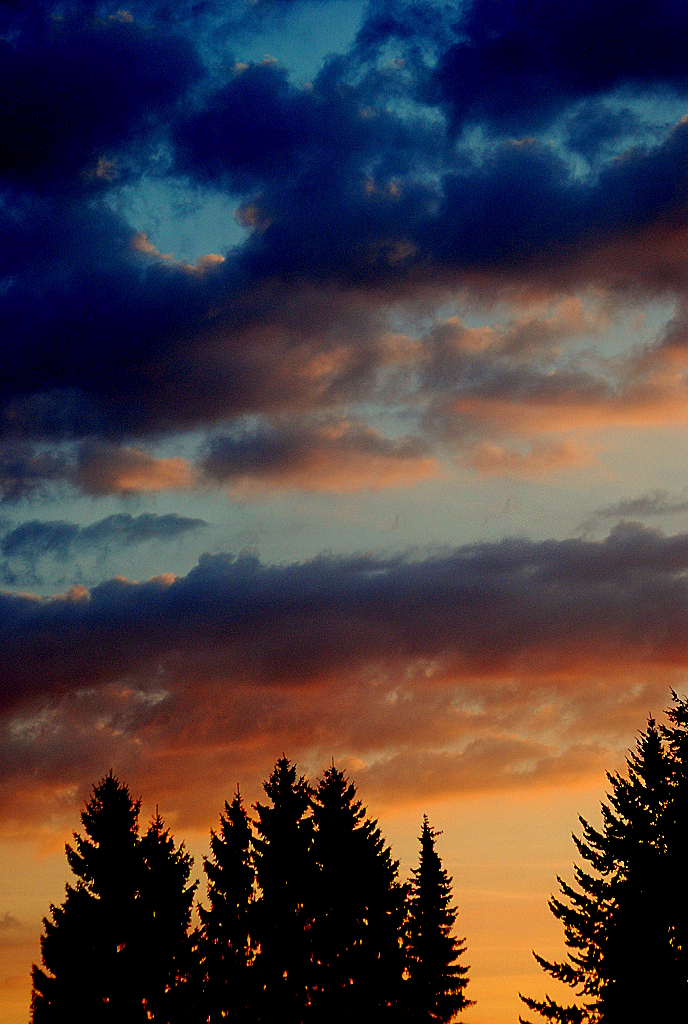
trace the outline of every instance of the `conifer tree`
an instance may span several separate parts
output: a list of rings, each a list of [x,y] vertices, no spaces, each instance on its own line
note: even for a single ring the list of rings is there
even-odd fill
[[[258,1019],[269,1022],[278,1020],[287,1024],[301,1024],[307,1014],[311,999],[310,981],[313,866],[312,852],[313,822],[310,813],[311,787],[303,776],[297,778],[295,766],[284,755],[277,762],[264,788],[270,804],[256,803],[258,835],[254,839],[254,859],[260,896],[256,906],[257,936],[260,948],[255,967],[261,992],[258,1008]]]
[[[458,962],[465,951],[465,940],[454,937],[453,932],[458,912],[452,903],[452,883],[435,848],[436,839],[440,833],[431,828],[427,816],[424,816],[420,838],[419,866],[413,870],[408,903],[407,944],[408,1001],[411,1022],[439,1022],[445,1024],[473,1002],[466,999],[465,991],[468,984],[468,967]]]
[[[66,845],[67,861],[76,878],[76,885],[67,885],[65,902],[60,906],[51,905],[51,919],[45,918],[41,948],[45,970],[33,965],[32,1024],[51,1024],[71,1019],[118,1022],[124,1020],[134,1022],[145,1019],[141,993],[136,980],[139,972],[135,946],[137,911],[136,901],[142,870],[138,847],[138,820],[141,802],[132,799],[129,789],[111,773],[94,786],[92,797],[81,814],[84,836],[74,832],[74,846]]]
[[[666,874],[669,879],[680,879],[684,877],[688,858],[688,842],[686,838],[686,823],[688,819],[688,699],[680,697],[673,691],[673,706],[667,711],[668,723],[662,730],[671,769],[670,783],[671,789],[666,825],[667,864]],[[682,979],[688,979],[688,886],[681,884],[667,885],[667,895],[671,902],[670,943],[676,958],[679,973]]]
[[[319,783],[313,802],[316,905],[312,932],[315,988],[313,1007],[315,1021],[390,1020],[398,1013],[404,966],[400,940],[404,914],[405,889],[398,881],[398,862],[393,860],[376,821],[368,818],[354,786],[332,763]]]
[[[198,882],[189,882],[193,859],[185,850],[183,843],[177,847],[156,808],[156,813],[139,846],[144,868],[141,883],[137,918],[141,926],[138,938],[139,960],[143,973],[141,987],[147,1017],[159,1024],[187,1024],[194,1000],[193,985],[196,965],[189,931],[193,902]]]
[[[225,802],[225,814],[221,815],[219,832],[211,832],[211,857],[204,860],[204,869],[208,879],[209,908],[199,907],[202,929],[200,944],[205,992],[205,1018],[212,1024],[222,1020],[246,1021],[256,1008],[255,971],[251,970],[256,952],[254,935],[255,892],[255,873],[252,857],[252,827],[238,789],[231,804]]]
[[[569,1024],[622,1024],[632,1020],[674,1020],[676,1009],[688,999],[688,974],[679,936],[683,926],[681,896],[677,901],[670,880],[680,862],[685,866],[685,847],[675,831],[676,811],[686,800],[685,785],[675,752],[686,743],[684,708],[677,699],[671,729],[659,730],[652,718],[627,760],[627,779],[616,773],[607,775],[611,788],[602,807],[602,829],[597,829],[581,817],[582,835],[573,839],[585,866],[574,865],[574,884],[558,879],[563,898],[551,897],[550,908],[563,925],[568,959],[554,963],[534,954],[542,969],[574,990],[574,1002],[565,1005],[546,995],[544,1001],[521,996],[526,1006],[548,1020]]]
[[[87,1021],[91,1024],[134,1024],[152,1020],[164,1024],[184,1020],[185,988],[190,973],[188,929],[195,884],[188,884],[192,861],[182,848],[177,848],[158,814],[143,839],[139,839],[140,800],[133,801],[128,787],[110,773],[94,786],[92,796],[81,815],[84,834],[74,833],[74,845],[66,845],[67,860],[77,882],[66,887],[66,898],[60,906],[51,905],[51,918],[45,918],[41,946],[44,969],[33,965],[32,1024],[61,1024],[69,1020]]]

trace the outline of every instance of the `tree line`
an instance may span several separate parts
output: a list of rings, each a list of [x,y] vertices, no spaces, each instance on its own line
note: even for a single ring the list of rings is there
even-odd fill
[[[211,835],[209,858],[204,859],[208,904],[199,908],[200,928],[190,929],[196,883],[191,881],[192,858],[173,839],[157,812],[144,836],[138,837],[139,804],[111,772],[97,784],[81,818],[84,829],[65,850],[76,881],[44,922],[43,967],[33,966],[32,1020],[36,1024],[75,1019],[99,1022],[146,1021],[193,1024],[233,1021],[303,1024],[312,1021],[448,1022],[469,1005],[465,942],[453,935],[457,912],[452,900],[452,883],[434,847],[438,833],[423,818],[418,865],[407,884],[399,881],[398,868],[375,820],[370,819],[346,776],[332,764],[314,788],[282,757],[264,786],[267,801],[255,805],[256,818],[251,820],[237,791]],[[571,1002],[520,996],[528,1010],[555,1024],[624,1024],[637,1020],[683,1020],[688,1002],[688,826],[688,699],[674,696],[662,726],[651,717],[627,759],[627,774],[611,773],[599,828],[580,817],[582,835],[573,837],[578,855],[572,884],[559,878],[560,895],[550,899],[551,912],[563,924],[566,959],[554,962],[534,953],[544,972],[571,989]]]
[[[93,1022],[155,1022],[195,1024],[229,1021],[298,1023],[311,1021],[392,1020],[396,1022],[448,1022],[467,1006],[468,967],[463,964],[466,942],[453,934],[457,911],[452,900],[452,883],[434,847],[438,834],[423,817],[418,864],[405,884],[376,820],[369,818],[352,782],[333,763],[314,787],[282,756],[264,785],[266,801],[256,803],[252,820],[237,789],[210,838],[210,856],[204,859],[208,903],[199,907],[200,927],[190,928],[197,883],[191,880],[192,857],[176,843],[157,812],[143,836],[138,828],[141,803],[112,772],[98,782],[81,816],[83,830],[65,850],[75,882],[67,885],[65,900],[45,918],[41,946],[43,967],[33,965],[32,1022],[38,1024],[75,1019]]]

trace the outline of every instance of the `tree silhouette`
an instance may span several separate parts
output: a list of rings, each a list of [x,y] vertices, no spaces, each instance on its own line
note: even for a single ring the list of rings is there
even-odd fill
[[[139,973],[132,941],[136,935],[136,898],[141,878],[141,862],[138,850],[138,819],[141,801],[134,801],[126,785],[120,784],[112,772],[94,787],[92,796],[81,816],[85,835],[74,834],[74,846],[66,845],[67,861],[77,880],[75,886],[67,885],[65,902],[60,906],[51,905],[52,920],[45,918],[41,949],[45,971],[33,965],[32,1021],[36,1024],[61,1021],[74,1017],[96,1021],[145,1020],[141,994],[130,980]]]
[[[74,832],[74,846],[66,845],[67,860],[77,882],[67,886],[64,904],[51,907],[51,919],[45,918],[41,946],[44,969],[33,965],[32,1024],[60,1024],[67,1020],[84,1020],[96,1023],[153,1020],[168,1024],[182,1018],[176,1011],[183,1007],[180,986],[188,977],[187,934],[195,885],[188,884],[192,860],[181,848],[177,849],[158,815],[141,841],[138,826],[141,800],[133,801],[129,789],[110,773],[94,786],[92,796],[81,815],[84,836]]]
[[[223,1020],[243,1021],[248,1019],[250,1009],[256,1007],[255,971],[251,970],[255,956],[254,924],[255,908],[255,871],[252,858],[252,827],[238,789],[230,805],[225,801],[225,814],[221,815],[219,832],[211,832],[211,857],[204,860],[204,869],[208,879],[209,908],[199,907],[202,929],[200,947],[202,952],[206,1011],[203,1017],[213,1023]]]
[[[449,1022],[459,1012],[473,1003],[464,996],[468,981],[468,967],[458,963],[465,950],[465,940],[456,938],[452,933],[458,912],[452,904],[452,883],[435,848],[435,841],[440,833],[431,828],[427,816],[424,816],[420,838],[419,868],[413,869],[408,905],[407,944],[408,1000],[411,1022]]]
[[[194,1000],[193,982],[197,971],[189,929],[194,897],[198,882],[189,882],[193,860],[181,844],[178,849],[156,808],[156,814],[140,843],[139,850],[143,863],[137,918],[141,926],[138,938],[143,976],[140,980],[147,1017],[161,1024],[175,1024],[188,1021]]]
[[[433,847],[437,835],[424,818],[420,862],[410,886],[398,882],[398,867],[375,819],[369,818],[352,782],[332,762],[314,790],[284,755],[263,785],[269,802],[256,804],[257,820],[252,823],[237,791],[210,837],[210,856],[204,860],[209,906],[199,908],[201,930],[189,934],[196,882],[190,881],[193,861],[181,843],[178,847],[157,811],[143,837],[139,836],[140,803],[111,772],[97,783],[81,815],[83,830],[65,850],[76,883],[67,885],[64,903],[51,906],[41,943],[43,967],[33,965],[32,1024],[58,1024],[71,1019],[100,1023],[215,1024],[225,1020],[270,1024],[345,1023],[353,1020],[446,1022],[466,1004],[467,969],[458,963],[465,945],[450,934],[457,914],[451,903],[451,883]]]
[[[332,763],[319,783],[313,801],[314,840],[313,848],[317,870],[315,877],[315,917],[312,931],[315,989],[313,1000],[314,1020],[319,1021],[349,1021],[353,1019],[391,1019],[400,1004],[404,964],[400,941],[404,912],[405,889],[397,880],[398,866],[384,842],[377,821],[369,819],[353,785]]]
[[[297,778],[295,766],[283,755],[264,785],[270,804],[256,803],[258,835],[254,838],[254,859],[260,894],[256,907],[257,934],[260,950],[255,963],[261,994],[258,1019],[297,1024],[303,1020],[311,1001],[310,982],[313,866],[313,821],[309,812],[312,790],[304,776]]]
[[[686,840],[686,823],[688,819],[688,700],[680,698],[673,692],[673,706],[666,712],[670,724],[662,729],[671,769],[671,793],[665,824],[666,846],[666,878],[679,880],[684,877],[688,860],[688,844]],[[688,975],[688,887],[682,884],[667,886],[671,906],[669,942],[676,959],[679,974],[685,986]]]
[[[534,954],[544,971],[572,988],[577,1000],[566,1006],[547,996],[542,1001],[521,996],[526,1006],[546,1019],[569,1024],[615,1024],[638,1019],[671,1020],[688,997],[686,957],[681,937],[685,928],[683,886],[671,886],[672,870],[685,870],[685,822],[680,834],[678,809],[685,813],[686,795],[685,761],[677,753],[686,751],[686,705],[675,697],[676,707],[669,714],[671,725],[660,731],[652,717],[627,760],[627,778],[608,773],[611,789],[602,805],[602,829],[596,829],[581,817],[582,835],[573,839],[585,866],[574,865],[574,884],[558,879],[563,899],[552,897],[549,908],[564,927],[564,939],[569,951],[567,961],[553,962]]]

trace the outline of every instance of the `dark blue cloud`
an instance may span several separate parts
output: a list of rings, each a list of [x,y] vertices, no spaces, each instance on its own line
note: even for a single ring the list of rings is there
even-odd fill
[[[35,446],[13,440],[0,445],[0,502],[11,502],[34,496],[43,497],[50,488],[60,485],[68,471],[68,461],[64,455],[36,450]]]
[[[202,108],[195,114],[187,113],[179,120],[175,139],[179,169],[202,180],[223,182],[233,189],[251,188],[259,181],[293,170],[297,152],[313,148],[313,134],[319,133],[321,145],[329,134],[332,143],[335,128],[325,116],[331,112],[324,110],[319,114],[317,101],[309,94],[290,85],[286,69],[269,63],[247,67],[206,98]]]
[[[173,513],[165,514],[143,513],[137,516],[125,513],[111,515],[85,526],[64,521],[50,521],[32,520],[24,522],[7,532],[0,541],[0,550],[6,558],[20,558],[32,563],[45,556],[56,557],[63,560],[80,551],[117,547],[121,548],[156,541],[170,541],[208,526],[204,519],[185,517]]]
[[[685,91],[688,66],[688,9],[676,0],[648,3],[637,0],[610,0],[604,3],[582,0],[475,0],[456,21],[457,41],[444,52],[432,77],[438,99],[447,104],[456,125],[467,121],[486,122],[511,132],[536,128],[564,107],[585,98],[611,92],[623,86],[641,88],[666,86]]]
[[[633,288],[638,294],[681,293],[687,288],[684,261],[656,269],[634,251],[610,261],[604,248],[646,231],[685,230],[688,206],[688,124],[643,144],[641,115],[610,114],[609,95],[623,86],[639,91],[682,86],[688,14],[679,4],[539,5],[478,0],[466,9],[424,3],[372,4],[350,53],[326,60],[309,88],[296,88],[286,70],[272,63],[200,66],[210,30],[230,44],[217,6],[135,7],[133,22],[94,6],[55,20],[46,6],[8,12],[0,74],[4,138],[0,169],[0,489],[5,498],[40,493],[45,482],[78,479],[80,464],[101,445],[155,440],[170,432],[214,425],[246,415],[341,414],[342,405],[374,395],[385,357],[379,338],[400,306],[409,309],[425,288],[472,288],[495,295],[502,286]],[[154,253],[115,209],[115,173],[140,174],[162,140],[170,158],[155,165],[155,174],[183,176],[190,188],[226,190],[234,199],[247,237],[219,263],[193,268]],[[296,370],[347,347],[346,368],[322,384]],[[563,149],[537,132],[555,110],[562,112]],[[456,127],[471,120],[488,129],[479,145],[457,140]],[[590,161],[594,174],[577,174],[565,138]],[[493,127],[529,129],[517,140],[494,135]],[[48,451],[40,443],[87,446]]]
[[[117,578],[93,588],[46,600],[0,593],[0,634],[5,652],[0,667],[0,691],[4,708],[125,678],[168,688],[209,677],[232,684],[320,681],[362,672],[376,665],[397,670],[424,658],[462,675],[573,672],[593,656],[597,671],[629,664],[686,665],[688,534],[666,535],[625,523],[600,542],[579,539],[536,542],[513,540],[456,548],[430,558],[355,556],[322,556],[301,564],[270,566],[251,556],[205,555],[186,577],[133,584]]]
[[[23,25],[0,42],[0,180],[51,191],[59,181],[81,175],[72,186],[102,185],[117,173],[117,166],[97,161],[151,131],[163,115],[201,75],[203,69],[190,41],[169,33],[165,34],[121,17],[97,17],[87,10],[58,17],[45,10],[42,18]]]

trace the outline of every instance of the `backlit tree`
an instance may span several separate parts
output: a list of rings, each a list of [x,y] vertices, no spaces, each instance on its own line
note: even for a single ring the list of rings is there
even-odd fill
[[[195,884],[188,884],[192,861],[182,848],[177,848],[158,814],[142,840],[139,835],[140,800],[133,800],[129,790],[111,772],[94,786],[92,796],[81,815],[83,834],[74,833],[74,845],[66,845],[67,859],[76,881],[66,886],[66,898],[60,906],[52,905],[50,916],[45,918],[41,946],[43,967],[32,966],[32,1024],[61,1024],[69,1020],[87,1021],[91,1024],[132,1024],[152,1020],[164,1024],[186,1019],[183,1014],[185,989],[190,973],[188,929]]]
[[[353,784],[332,764],[319,783],[313,801],[314,840],[313,846],[316,868],[314,875],[315,907],[312,931],[315,989],[313,1000],[314,1019],[318,1021],[385,1020],[396,1019],[402,995],[403,953],[400,940],[404,916],[405,888],[398,882],[398,861],[394,860],[375,820],[368,818]]]
[[[246,1021],[250,1008],[256,1005],[255,972],[252,968],[255,957],[254,919],[255,913],[255,872],[252,856],[252,827],[238,789],[230,805],[225,801],[225,814],[221,816],[219,832],[211,832],[211,857],[204,860],[204,869],[208,879],[209,908],[199,907],[202,929],[200,944],[205,994],[206,1019],[213,1023],[223,1020]]]
[[[687,715],[685,702],[675,697],[675,707],[669,712],[670,726],[659,729],[652,718],[627,759],[627,777],[609,773],[610,791],[602,807],[602,826],[599,830],[581,817],[582,835],[573,839],[583,864],[574,865],[574,884],[558,879],[562,897],[552,897],[549,908],[562,923],[568,955],[565,961],[550,961],[535,954],[536,960],[548,974],[572,988],[574,1000],[566,1005],[548,996],[541,1000],[522,997],[526,1006],[546,1019],[567,1024],[625,1024],[633,1020],[675,1021],[677,1009],[688,1000],[688,974],[684,944],[686,899],[682,880],[686,851],[684,816],[688,794],[685,756]]]
[[[452,902],[452,883],[435,848],[435,842],[439,834],[432,828],[424,815],[420,839],[419,867],[412,870],[407,931],[408,1004],[412,1022],[447,1022],[472,1003],[466,998],[465,991],[468,984],[468,968],[459,961],[465,952],[465,940],[457,938],[453,933],[458,912]]]

